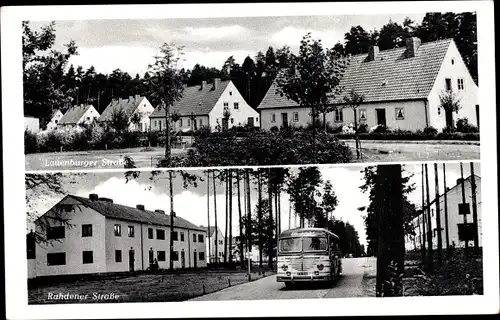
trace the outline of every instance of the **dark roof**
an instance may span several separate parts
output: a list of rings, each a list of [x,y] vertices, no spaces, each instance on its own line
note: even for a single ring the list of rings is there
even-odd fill
[[[344,88],[344,94],[353,89],[358,93],[364,95],[364,103],[404,100],[415,100],[427,98],[433,86],[445,55],[453,39],[444,39],[420,44],[415,57],[406,58],[406,47],[380,51],[375,61],[367,61],[368,53],[351,56],[351,60],[339,85]],[[298,106],[295,102],[279,95],[276,91],[275,81],[259,106],[259,109],[291,107]],[[343,95],[333,98],[332,103],[337,104],[343,103]]]
[[[338,239],[338,236],[332,232],[326,229],[322,228],[294,228],[296,229],[291,229],[284,231],[280,234],[280,237],[288,237],[292,235],[292,233],[298,232],[300,233],[305,232],[303,233],[312,232],[324,232],[329,234],[332,235]]]
[[[60,120],[59,119],[59,124],[76,124],[88,110],[88,109],[92,107],[92,105],[79,105],[81,106],[76,106],[69,108]]]
[[[139,105],[144,98],[144,97],[137,95],[135,96],[131,96],[127,99],[123,99],[121,98],[117,99],[113,99],[108,105],[99,118],[98,121],[111,121],[113,113],[121,109],[122,109],[129,118],[133,113]]]
[[[73,198],[80,202],[84,205],[98,212],[106,217],[122,220],[166,226],[170,226],[170,215],[147,210],[143,210],[118,204],[103,200],[90,200],[90,199],[72,195],[67,195]],[[201,228],[186,220],[178,216],[174,216],[174,225],[175,227],[201,231],[207,231],[203,228]]]
[[[228,85],[230,81],[219,81],[215,89],[214,88],[214,84],[206,84],[202,89],[201,85],[185,87],[183,91],[181,100],[175,102],[171,110],[174,112],[178,113],[182,116],[195,115],[208,115]],[[155,117],[165,117],[165,112],[163,107],[157,107],[154,112],[150,116],[150,118]]]

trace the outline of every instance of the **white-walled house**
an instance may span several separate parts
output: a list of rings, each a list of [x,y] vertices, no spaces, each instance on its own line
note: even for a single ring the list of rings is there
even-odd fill
[[[222,81],[216,77],[212,85],[204,81],[198,86],[185,87],[183,93],[183,97],[172,106],[171,111],[180,115],[180,120],[173,124],[174,129],[180,131],[185,131],[196,130],[202,127],[209,127],[213,131],[218,125],[222,128],[230,128],[234,126],[243,126],[247,125],[256,127],[260,126],[258,112],[248,105],[231,80]],[[165,109],[158,106],[150,117],[152,131],[165,130]],[[224,117],[224,110],[229,111],[230,115],[227,121]]]
[[[98,120],[99,123],[103,124],[111,122],[114,113],[119,111],[120,109],[124,111],[129,120],[129,130],[135,131],[148,132],[150,129],[150,116],[153,112],[154,108],[145,96],[143,97],[139,95],[131,96],[127,99],[113,99],[102,113]],[[134,114],[137,114],[137,121],[133,121]]]
[[[68,128],[73,128],[78,125],[91,124],[95,122],[99,117],[100,115],[96,109],[92,105],[88,104],[86,105],[82,104],[82,105],[72,107],[66,111],[59,121],[58,127],[63,129]]]
[[[457,184],[439,196],[439,206],[442,242],[442,247],[446,249],[446,237],[445,196],[446,194],[449,246],[465,247],[464,216],[459,213],[459,204],[463,203],[462,186],[464,187],[465,201],[469,209],[466,215],[468,228],[474,229],[473,220],[472,181],[472,175],[464,179],[463,184],[461,178],[457,179]],[[412,222],[416,236],[413,237],[405,236],[405,246],[407,250],[421,249],[422,240],[425,240],[427,248],[427,239],[425,231],[427,231],[427,222],[423,228],[424,219],[421,213],[412,220]],[[481,202],[481,178],[474,174],[474,178],[477,212],[477,224],[478,244],[482,248],[482,225]],[[437,249],[437,211],[436,200],[435,198],[430,202],[431,222],[433,248]],[[473,241],[469,238],[469,246],[473,247]]]
[[[53,130],[57,129],[58,125],[60,121],[63,116],[63,113],[59,110],[57,109],[52,112],[52,116],[49,122],[46,127],[46,130]]]
[[[97,194],[90,194],[88,198],[68,195],[35,222],[37,234],[45,234],[49,242],[40,242],[30,246],[34,249],[28,251],[28,272],[30,277],[118,272],[126,272],[147,269],[156,258],[160,268],[168,269],[170,258],[170,215],[166,215],[162,210],[149,211],[142,205],[138,205],[134,208],[113,203],[111,198],[99,198]],[[173,255],[174,268],[199,268],[206,267],[206,230],[197,226],[178,216],[174,216],[174,257]],[[41,228],[48,224],[49,228]]]
[[[478,87],[471,76],[453,40],[449,39],[423,43],[417,38],[408,38],[405,47],[380,51],[377,46],[371,46],[369,53],[353,55],[340,83],[344,93],[331,99],[331,105],[338,107],[325,118],[333,127],[354,122],[354,110],[345,105],[343,97],[352,90],[364,96],[364,101],[357,109],[358,123],[366,123],[369,128],[379,125],[384,125],[389,128],[415,131],[430,126],[440,130],[449,125],[454,125],[459,118],[467,118],[470,124],[479,125],[479,112]],[[310,108],[302,108],[295,102],[287,99],[276,92],[277,85],[275,81],[258,107],[261,115],[261,128],[268,130],[273,127],[304,126],[311,122]],[[439,95],[447,90],[455,92],[460,101],[461,109],[456,112],[446,112],[440,106]]]
[[[214,225],[209,227],[211,228],[200,226],[207,231],[206,252],[210,252],[207,256],[207,263],[214,263],[219,262],[219,263],[223,262],[224,258],[224,236],[219,228],[216,229]],[[217,239],[215,238],[217,233]],[[209,246],[210,243],[210,248]]]
[[[27,116],[25,116],[24,119],[24,125],[25,131],[30,131],[28,132],[36,133],[40,131],[39,120],[38,118]]]

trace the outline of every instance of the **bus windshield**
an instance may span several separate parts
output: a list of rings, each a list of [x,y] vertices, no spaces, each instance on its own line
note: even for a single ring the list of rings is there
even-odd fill
[[[308,236],[308,237],[284,238],[279,241],[279,248],[280,252],[297,252],[304,251],[308,252],[315,251],[323,251],[327,250],[327,238],[323,237]]]

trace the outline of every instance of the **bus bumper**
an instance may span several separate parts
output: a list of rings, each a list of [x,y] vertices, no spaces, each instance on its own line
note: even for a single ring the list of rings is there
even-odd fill
[[[317,275],[297,276],[284,276],[278,275],[276,279],[277,279],[277,282],[316,282],[327,281],[331,281],[332,279],[330,275]]]

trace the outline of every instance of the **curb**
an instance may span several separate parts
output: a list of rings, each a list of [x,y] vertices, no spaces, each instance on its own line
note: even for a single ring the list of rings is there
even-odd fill
[[[437,144],[458,145],[475,145],[480,146],[480,141],[473,141],[451,140],[360,140],[361,144],[374,144],[378,143],[383,144],[397,143],[404,144]],[[356,141],[353,139],[341,139],[340,142],[350,142],[354,143]]]

